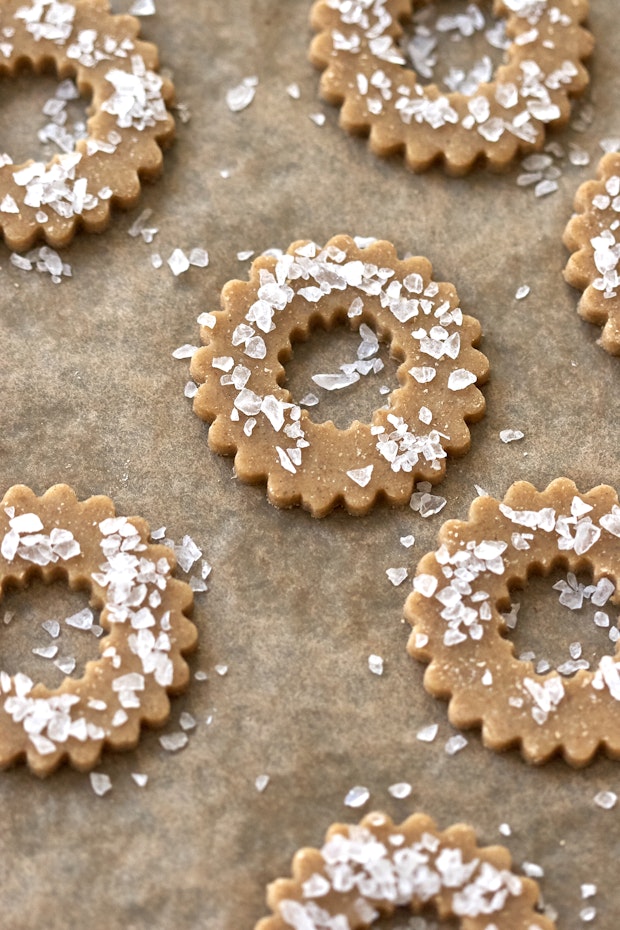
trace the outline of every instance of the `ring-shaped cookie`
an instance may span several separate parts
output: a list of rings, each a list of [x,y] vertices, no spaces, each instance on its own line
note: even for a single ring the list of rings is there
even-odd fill
[[[516,875],[511,869],[511,856],[503,846],[478,847],[474,830],[466,824],[456,824],[441,832],[430,817],[417,812],[397,826],[384,813],[370,813],[357,825],[334,824],[328,831],[323,849],[303,848],[295,854],[292,864],[292,879],[278,879],[268,887],[267,903],[274,913],[257,924],[255,930],[321,930],[328,927],[356,930],[369,927],[380,917],[389,916],[400,906],[417,912],[431,905],[441,920],[456,915],[462,930],[553,930],[555,924],[535,909],[540,895],[538,885],[532,879]]]
[[[439,481],[445,473],[445,456],[467,452],[470,437],[466,423],[483,417],[485,401],[475,384],[487,380],[488,359],[474,348],[480,337],[479,322],[462,314],[453,285],[432,281],[430,262],[420,257],[399,260],[393,245],[381,240],[360,248],[349,236],[336,236],[323,249],[311,242],[296,242],[281,257],[263,256],[253,262],[249,282],[231,281],[222,289],[222,310],[211,314],[212,327],[202,326],[201,337],[206,346],[195,352],[190,371],[200,386],[194,402],[195,413],[210,423],[209,446],[220,454],[235,455],[235,472],[243,482],[267,482],[268,499],[280,508],[300,504],[320,518],[340,503],[352,514],[365,514],[381,496],[394,505],[409,500],[415,480]],[[370,324],[398,361],[398,386],[367,424],[356,420],[346,429],[337,429],[332,421],[317,423],[293,399],[282,383],[286,374],[282,363],[291,357],[293,341],[306,338],[317,324],[327,329],[346,319],[355,331],[362,323]]]
[[[600,339],[601,345],[612,355],[620,356],[620,153],[609,153],[600,160],[597,173],[598,179],[587,181],[579,187],[575,200],[576,215],[570,221],[564,233],[564,243],[572,253],[564,273],[567,283],[584,292],[577,308],[579,313],[587,321],[603,327]]]
[[[408,66],[398,43],[403,31],[402,24],[422,0],[318,0],[312,8],[311,21],[318,34],[311,43],[310,60],[322,71],[320,93],[330,104],[341,105],[340,123],[349,133],[370,136],[370,148],[378,155],[387,156],[404,150],[407,166],[421,172],[440,159],[451,174],[465,174],[478,160],[497,170],[506,167],[518,152],[542,147],[546,127],[566,124],[570,110],[569,98],[582,92],[588,83],[588,74],[582,63],[592,50],[593,38],[581,25],[588,12],[588,0],[495,0],[494,14],[507,16],[506,31],[512,42],[507,52],[507,62],[499,67],[492,82],[481,84],[474,94],[444,93],[434,84],[422,87],[415,72]]]
[[[166,107],[174,95],[171,83],[157,74],[158,54],[155,45],[138,40],[139,22],[134,16],[110,14],[107,0],[2,0],[0,7],[0,78],[13,76],[26,64],[38,74],[53,67],[59,80],[74,77],[81,95],[92,95],[87,137],[76,142],[75,151],[55,155],[49,163],[31,160],[16,166],[0,151],[0,229],[9,248],[26,250],[41,236],[53,247],[67,246],[79,224],[89,232],[101,232],[109,223],[111,203],[126,209],[135,205],[140,195],[140,178],[152,179],[160,173],[163,159],[160,146],[172,140],[175,122]]]
[[[12,675],[0,670],[0,766],[5,767],[25,756],[31,769],[39,776],[48,775],[64,758],[83,772],[95,766],[104,745],[117,749],[131,748],[138,742],[141,723],[157,726],[166,722],[170,707],[168,694],[183,690],[190,675],[183,655],[196,646],[197,630],[186,615],[194,599],[189,585],[170,576],[175,564],[174,554],[165,546],[148,543],[148,525],[140,518],[117,517],[111,499],[100,495],[80,502],[69,487],[57,484],[40,497],[24,486],[11,487],[0,503],[0,596],[8,583],[23,588],[36,573],[45,583],[64,578],[72,589],[87,588],[92,606],[101,610],[99,621],[106,634],[99,642],[100,657],[87,663],[81,679],[66,677],[58,688],[50,689],[19,672]]]
[[[518,482],[510,488],[503,502],[484,496],[473,501],[467,522],[447,521],[439,532],[440,549],[421,558],[414,582],[414,592],[406,599],[405,616],[413,628],[407,649],[411,655],[427,664],[423,684],[432,695],[449,700],[449,720],[458,727],[482,726],[483,743],[496,751],[519,745],[526,760],[539,764],[560,753],[573,766],[587,765],[600,747],[611,757],[620,758],[620,649],[602,658],[594,671],[581,669],[571,678],[561,677],[555,670],[537,675],[532,662],[517,659],[511,641],[505,638],[506,624],[501,612],[509,610],[511,587],[523,587],[531,573],[547,575],[556,567],[568,568],[571,572],[590,571],[594,580],[614,589],[609,603],[620,604],[620,509],[616,492],[604,484],[582,495],[568,478],[559,478],[540,493],[530,483]]]

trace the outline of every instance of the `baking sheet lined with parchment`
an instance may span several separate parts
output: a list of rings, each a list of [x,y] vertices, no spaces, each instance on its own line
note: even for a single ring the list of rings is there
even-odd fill
[[[560,758],[534,769],[515,750],[499,755],[485,749],[476,730],[456,755],[444,751],[453,731],[443,704],[424,693],[422,666],[407,657],[402,608],[418,558],[433,546],[442,519],[465,518],[478,486],[499,498],[516,479],[542,486],[564,474],[585,491],[601,482],[620,486],[619,362],[596,345],[598,330],[576,315],[578,296],[561,278],[568,255],[561,241],[578,185],[595,174],[602,139],[620,134],[617,10],[611,0],[593,1],[589,25],[596,39],[585,120],[550,137],[568,153],[570,142],[590,153],[590,165],[575,165],[555,151],[552,161],[562,167],[556,192],[542,198],[516,183],[522,167],[499,176],[481,170],[457,180],[438,169],[412,176],[399,157],[382,161],[338,127],[338,111],[318,99],[319,76],[308,62],[308,1],[242,0],[234,4],[158,0],[156,13],[142,20],[142,36],[158,44],[162,66],[172,70],[178,99],[191,113],[165,157],[164,173],[130,214],[117,214],[101,236],[79,234],[62,255],[73,273],[55,285],[48,275],[12,266],[9,249],[0,244],[1,486],[24,483],[40,493],[56,482],[69,482],[81,498],[104,492],[127,515],[138,514],[179,542],[188,533],[213,566],[207,593],[197,595],[193,617],[201,635],[187,692],[174,700],[166,733],[178,732],[182,712],[196,719],[186,748],[175,754],[162,749],[158,732],[145,732],[135,751],[104,755],[97,770],[110,776],[113,788],[100,799],[86,776],[65,767],[41,782],[22,765],[1,774],[2,925],[9,930],[86,924],[107,930],[240,930],[265,915],[265,883],[288,872],[292,854],[299,846],[320,844],[328,824],[382,808],[398,821],[417,809],[432,815],[442,827],[463,819],[477,828],[480,844],[504,843],[521,871],[524,862],[540,865],[544,901],[558,912],[557,927],[578,930],[584,906],[597,907],[592,926],[611,930],[620,901],[616,878],[620,806],[604,811],[592,800],[601,791],[620,792],[619,763],[600,758],[584,770],[572,770]],[[390,239],[400,252],[428,256],[437,280],[454,282],[464,311],[480,319],[491,370],[485,419],[472,426],[472,451],[448,464],[446,480],[435,490],[448,500],[441,514],[424,519],[410,509],[379,506],[362,519],[338,511],[319,521],[300,510],[278,511],[267,502],[264,487],[239,484],[230,461],[209,452],[206,425],[194,416],[184,392],[189,362],[172,358],[174,349],[199,340],[197,315],[217,308],[223,283],[248,276],[249,260],[236,257],[308,238],[323,243],[338,232]],[[47,95],[53,80],[1,80],[0,145],[25,157],[38,126],[30,95]],[[578,620],[559,633],[552,592],[537,584],[520,594],[520,648],[528,647],[527,624],[549,623],[549,639],[579,639]],[[338,363],[329,339],[302,346],[290,366],[290,380],[301,392],[313,373]],[[165,261],[175,249],[208,249],[210,264],[175,277]],[[255,100],[239,113],[228,109],[225,91],[256,75]],[[352,393],[333,403],[344,424],[374,399]],[[151,244],[127,232],[146,207],[157,233]],[[25,622],[3,664],[31,651],[31,630]],[[354,786],[366,786],[371,798],[360,811],[345,807],[344,798]],[[41,620],[46,619],[46,589],[34,584],[32,598]],[[410,576],[401,586],[390,584],[385,570],[403,566]],[[387,787],[405,781],[413,785],[410,797],[397,801]],[[498,436],[505,429],[522,429],[525,438],[505,445]],[[434,742],[421,742],[415,735],[430,724],[439,725]],[[332,340],[344,358],[356,345],[341,334]],[[384,658],[381,677],[368,670],[370,654]],[[597,885],[593,898],[582,898],[581,884]],[[132,772],[150,776],[144,789],[135,785]],[[158,270],[150,262],[155,251],[165,260]],[[16,122],[16,100],[29,117]],[[399,539],[412,534],[416,544],[406,549]],[[260,775],[270,776],[263,792],[255,786]]]

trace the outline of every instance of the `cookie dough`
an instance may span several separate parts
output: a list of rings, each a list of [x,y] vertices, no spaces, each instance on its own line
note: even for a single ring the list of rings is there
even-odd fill
[[[25,486],[11,487],[0,503],[0,593],[9,583],[24,588],[35,573],[47,583],[64,578],[72,589],[87,588],[92,606],[101,610],[100,623],[106,634],[99,642],[100,658],[89,662],[81,679],[68,677],[53,691],[20,672],[11,675],[0,668],[0,766],[5,767],[25,757],[33,773],[46,776],[64,760],[86,772],[97,763],[104,745],[117,749],[132,748],[138,741],[141,724],[162,725],[169,716],[169,693],[179,692],[188,684],[189,672],[183,656],[196,645],[197,631],[186,615],[194,602],[190,586],[172,577],[174,554],[165,546],[148,543],[148,526],[141,518],[117,516],[109,498],[98,495],[80,503],[69,486],[56,485],[39,498]]]
[[[581,26],[588,12],[588,0],[495,0],[494,14],[507,17],[506,31],[511,40],[505,63],[498,68],[493,81],[480,85],[474,94],[444,93],[434,84],[422,86],[399,45],[405,20],[422,4],[419,0],[318,0],[312,8],[311,23],[317,32],[310,49],[310,61],[322,71],[320,93],[330,104],[341,105],[340,124],[351,134],[369,135],[371,149],[381,157],[404,151],[408,167],[421,172],[437,161],[443,162],[447,171],[458,176],[469,171],[479,161],[497,170],[506,167],[519,152],[543,147],[546,127],[566,124],[570,110],[569,98],[581,93],[589,81],[583,62],[593,48],[592,36]]]
[[[576,215],[570,221],[564,233],[564,243],[572,253],[564,273],[569,284],[583,292],[578,308],[579,314],[586,320],[602,327],[600,343],[612,355],[620,356],[620,153],[609,153],[602,158],[598,167],[598,180],[586,181],[577,191],[575,202]]]
[[[244,482],[267,482],[268,499],[281,508],[300,504],[319,518],[341,503],[352,514],[365,514],[380,497],[396,505],[409,499],[416,479],[437,483],[445,474],[446,456],[466,453],[470,439],[466,423],[482,418],[486,405],[477,385],[488,377],[488,359],[474,348],[481,335],[478,321],[462,313],[453,285],[433,281],[430,262],[420,257],[399,260],[393,245],[385,241],[357,242],[347,236],[336,236],[323,248],[312,242],[296,242],[281,256],[262,256],[253,262],[249,282],[231,281],[222,290],[222,309],[210,315],[200,334],[204,345],[192,358],[191,375],[200,386],[193,404],[198,416],[210,423],[209,443],[214,452],[235,456],[236,475]],[[353,331],[363,324],[373,326],[379,340],[388,343],[393,356],[399,360],[398,386],[366,424],[355,420],[348,429],[339,429],[330,421],[316,424],[284,388],[284,362],[291,356],[293,341],[306,338],[317,324],[327,329],[347,319]]]
[[[481,726],[484,745],[497,751],[519,745],[526,760],[541,764],[558,753],[574,766],[586,765],[601,748],[612,758],[620,758],[620,649],[601,658],[595,670],[579,669],[573,677],[563,677],[554,670],[538,675],[532,662],[516,659],[502,612],[510,609],[510,589],[526,585],[529,573],[548,575],[558,564],[575,573],[590,569],[594,584],[610,605],[620,605],[620,510],[616,491],[604,485],[582,494],[570,480],[560,477],[541,492],[525,481],[512,485],[502,503],[490,497],[477,498],[471,506],[468,521],[447,521],[439,532],[440,549],[421,558],[413,584],[414,590],[405,603],[405,616],[413,628],[407,649],[412,656],[428,664],[423,685],[433,696],[449,699],[449,720],[458,727]]]
[[[380,917],[391,915],[397,907],[406,907],[416,912],[431,905],[441,920],[456,915],[463,930],[553,930],[555,924],[535,910],[540,891],[534,880],[516,875],[512,870],[510,853],[502,846],[478,847],[473,829],[465,824],[456,824],[440,832],[433,820],[418,812],[397,826],[384,813],[371,813],[358,825],[334,824],[328,831],[323,849],[303,848],[293,858],[292,879],[279,879],[269,886],[267,900],[273,914],[257,923],[255,930],[324,930],[329,927],[350,930],[369,927]]]
[[[79,225],[90,232],[101,232],[109,223],[111,204],[130,209],[139,199],[141,179],[153,179],[162,171],[162,145],[172,141],[175,123],[167,107],[173,96],[172,84],[157,73],[158,55],[155,45],[138,40],[139,22],[132,16],[111,14],[106,0],[4,0],[0,5],[0,79],[7,80],[26,64],[38,74],[53,65],[59,81],[73,76],[82,95],[92,95],[87,138],[77,141],[74,151],[55,155],[49,163],[31,160],[16,166],[12,161],[10,152],[0,153],[0,230],[9,248],[19,251],[28,249],[41,236],[53,247],[67,246]]]

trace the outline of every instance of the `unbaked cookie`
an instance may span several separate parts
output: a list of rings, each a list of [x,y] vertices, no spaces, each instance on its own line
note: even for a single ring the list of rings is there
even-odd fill
[[[620,355],[620,153],[609,153],[602,158],[598,167],[598,180],[587,181],[578,188],[575,200],[576,215],[570,220],[564,235],[564,243],[572,253],[564,273],[569,284],[584,292],[578,307],[579,314],[587,321],[603,327],[600,340],[602,346],[613,355]]]
[[[3,0],[0,4],[0,76],[13,76],[26,64],[38,74],[53,65],[58,79],[75,78],[80,92],[92,96],[87,138],[77,141],[74,151],[55,155],[49,163],[30,160],[20,165],[13,164],[10,153],[0,154],[0,229],[9,248],[27,250],[37,238],[44,237],[51,246],[60,247],[67,245],[79,225],[91,232],[101,232],[109,223],[111,204],[125,208],[133,207],[139,198],[141,178],[152,179],[160,173],[162,165],[161,145],[170,142],[174,134],[174,121],[167,107],[173,96],[172,84],[157,73],[158,55],[155,45],[138,40],[139,21],[130,15],[110,15],[107,0]]]
[[[474,500],[467,522],[447,521],[439,532],[440,549],[421,558],[404,614],[413,627],[408,646],[409,654],[428,664],[423,683],[433,696],[449,699],[449,720],[458,727],[481,726],[484,745],[499,751],[517,745],[529,762],[540,763],[559,753],[575,767],[589,763],[599,748],[614,758],[620,757],[620,648],[616,645],[614,655],[604,655],[594,669],[579,668],[573,677],[562,677],[554,668],[540,675],[532,662],[516,658],[503,613],[509,610],[511,588],[524,586],[531,573],[546,575],[559,565],[574,573],[590,570],[597,593],[595,603],[620,605],[620,510],[617,493],[608,485],[581,494],[572,481],[560,477],[540,493],[526,481],[512,485],[502,503],[488,496]]]
[[[292,879],[279,879],[269,886],[267,900],[273,914],[257,923],[255,930],[359,930],[402,907],[418,912],[431,905],[440,919],[456,916],[464,930],[554,930],[554,923],[535,909],[540,895],[538,885],[531,879],[519,876],[512,871],[510,853],[502,846],[478,847],[473,829],[465,824],[456,824],[440,832],[432,819],[418,812],[397,826],[383,813],[371,813],[358,825],[335,824],[328,830],[325,843],[321,849],[303,848],[293,858]]]
[[[478,160],[497,170],[505,167],[520,152],[542,147],[547,125],[555,127],[565,124],[570,112],[569,98],[583,92],[589,77],[582,63],[593,48],[592,36],[581,26],[588,12],[588,0],[496,0],[494,13],[507,18],[506,31],[511,40],[506,63],[499,67],[492,82],[481,84],[473,94],[442,93],[435,83],[424,87],[408,64],[399,42],[403,33],[402,23],[422,4],[419,0],[318,0],[312,8],[312,25],[318,33],[311,44],[310,59],[323,72],[320,87],[322,96],[331,104],[342,104],[340,123],[349,133],[369,135],[371,149],[381,157],[404,151],[408,167],[421,172],[440,159],[451,174],[466,174]]]
[[[463,315],[453,285],[433,281],[430,263],[422,257],[399,260],[393,245],[384,241],[358,244],[348,236],[336,236],[323,248],[312,242],[293,243],[285,254],[260,257],[253,263],[249,282],[231,281],[222,290],[222,310],[210,315],[200,334],[205,345],[192,358],[191,373],[200,386],[194,401],[195,412],[210,424],[209,443],[214,452],[235,456],[236,475],[244,482],[267,482],[268,498],[280,508],[300,504],[320,518],[340,503],[352,514],[365,514],[380,497],[396,505],[409,499],[416,479],[437,483],[445,473],[446,456],[466,453],[470,439],[466,423],[483,417],[485,401],[476,385],[487,380],[488,361],[476,348],[481,329],[476,319]],[[356,420],[346,429],[337,429],[333,422],[316,423],[282,385],[285,374],[283,364],[291,355],[293,341],[306,338],[317,324],[329,329],[344,320],[355,330],[368,323],[398,361],[398,386],[366,424]]]
[[[0,503],[0,594],[8,583],[24,588],[35,573],[47,583],[64,578],[72,589],[87,588],[92,606],[101,609],[100,623],[106,634],[100,641],[100,657],[88,663],[81,679],[68,677],[53,691],[20,672],[11,675],[0,669],[0,766],[4,767],[24,757],[35,774],[45,776],[65,759],[82,771],[94,767],[105,744],[115,749],[132,748],[138,741],[141,724],[161,725],[169,718],[169,693],[179,692],[188,684],[189,672],[183,656],[195,646],[198,632],[186,615],[194,602],[190,586],[172,577],[175,560],[170,548],[148,542],[148,526],[141,518],[117,516],[109,498],[98,495],[80,503],[69,486],[57,485],[40,497],[24,486],[11,487]]]

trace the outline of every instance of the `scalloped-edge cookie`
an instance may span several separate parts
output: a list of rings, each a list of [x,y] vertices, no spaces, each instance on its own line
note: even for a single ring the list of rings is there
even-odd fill
[[[259,921],[254,930],[358,930],[369,927],[381,917],[391,915],[397,907],[405,907],[416,912],[432,905],[441,920],[456,915],[463,930],[553,930],[556,925],[536,910],[540,890],[534,880],[514,874],[509,851],[501,846],[478,847],[473,827],[463,824],[455,824],[440,832],[431,817],[417,812],[397,826],[384,813],[370,813],[357,825],[337,824],[330,826],[322,849],[304,848],[295,853],[292,865],[292,878],[275,880],[268,888],[267,902],[274,914]]]
[[[173,85],[157,73],[158,53],[155,45],[138,40],[139,20],[129,15],[111,15],[106,0],[5,0],[0,5],[0,75],[13,76],[26,64],[39,74],[53,64],[58,80],[73,77],[82,95],[92,94],[87,138],[77,141],[74,151],[55,155],[49,163],[31,160],[16,166],[8,153],[0,154],[0,230],[9,248],[20,251],[30,248],[36,239],[43,237],[53,247],[67,246],[79,225],[89,232],[101,232],[109,224],[111,204],[127,209],[138,203],[141,179],[154,179],[162,170],[161,146],[173,140],[175,122],[167,108],[173,97]]]
[[[571,480],[560,477],[541,492],[527,482],[517,482],[509,489],[502,503],[490,497],[477,498],[471,505],[468,522],[448,520],[439,531],[439,549],[422,557],[403,613],[413,628],[408,645],[409,654],[427,664],[423,685],[434,696],[449,700],[448,718],[457,727],[481,726],[484,745],[497,751],[519,745],[527,761],[540,764],[559,753],[574,767],[588,764],[600,748],[613,758],[620,758],[620,649],[602,657],[594,670],[579,669],[572,678],[561,677],[555,670],[537,675],[533,662],[517,659],[501,611],[510,610],[510,588],[525,586],[530,573],[546,575],[559,566],[574,572],[589,571],[611,604],[620,604],[620,510],[616,491],[604,484],[582,494]]]
[[[450,174],[463,175],[479,161],[498,171],[506,167],[519,152],[542,147],[547,126],[558,127],[568,122],[571,97],[582,93],[590,80],[582,62],[592,52],[593,38],[582,26],[588,12],[588,0],[496,0],[494,14],[507,17],[506,30],[512,41],[507,52],[507,61],[497,69],[493,82],[481,84],[474,94],[444,93],[434,84],[422,87],[399,46],[403,23],[422,3],[418,0],[318,0],[312,8],[311,23],[318,34],[311,43],[310,61],[322,71],[320,93],[330,104],[341,105],[340,124],[350,134],[369,135],[371,150],[381,157],[404,151],[407,165],[415,171],[422,171],[441,160]]]
[[[100,621],[106,635],[99,641],[100,657],[88,662],[81,679],[66,677],[58,688],[50,689],[20,672],[11,675],[0,669],[0,766],[5,767],[25,757],[33,773],[45,777],[65,759],[84,772],[96,765],[104,745],[118,750],[132,748],[138,742],[141,725],[160,726],[168,719],[170,707],[168,694],[184,690],[190,674],[183,656],[196,645],[197,630],[186,615],[194,601],[190,586],[172,577],[176,557],[166,546],[148,543],[148,526],[142,518],[118,516],[110,499],[100,495],[80,502],[69,486],[57,484],[39,498],[26,486],[11,487],[0,503],[0,595],[8,583],[24,588],[35,573],[47,583],[61,578],[73,589],[87,588],[92,606],[101,610]]]
[[[608,153],[599,162],[597,173],[598,180],[590,180],[579,186],[574,203],[576,215],[571,218],[564,233],[564,243],[572,253],[564,272],[566,282],[583,292],[577,311],[587,321],[602,327],[600,343],[610,354],[620,357],[620,153]]]
[[[205,346],[194,354],[190,373],[200,385],[194,401],[195,414],[210,423],[209,446],[220,454],[235,455],[236,474],[243,482],[266,482],[269,500],[281,508],[299,504],[319,518],[341,503],[351,514],[365,514],[381,496],[396,505],[409,500],[415,480],[439,481],[444,476],[446,456],[466,453],[470,439],[467,423],[484,415],[484,398],[476,386],[488,377],[488,360],[474,348],[480,337],[479,321],[462,314],[454,286],[433,281],[430,262],[420,257],[399,260],[393,245],[385,241],[358,244],[348,236],[335,236],[322,248],[312,242],[294,242],[285,254],[260,257],[252,263],[249,281],[228,281],[221,294],[222,310],[211,314],[200,335]],[[338,429],[332,421],[316,424],[282,385],[285,374],[283,363],[292,355],[292,341],[306,338],[317,324],[327,329],[347,319],[353,331],[368,323],[399,361],[398,386],[390,395],[385,406],[375,410],[369,424],[356,420],[346,429]]]

